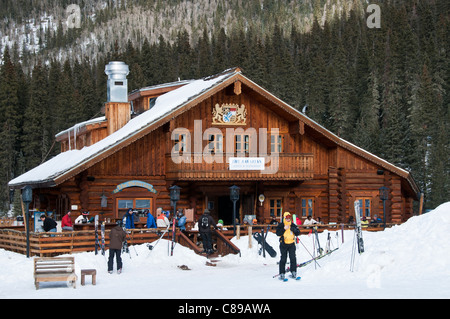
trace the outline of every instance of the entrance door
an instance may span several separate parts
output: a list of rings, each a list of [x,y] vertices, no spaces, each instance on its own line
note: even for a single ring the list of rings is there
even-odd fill
[[[227,225],[232,225],[233,223],[232,216],[233,218],[233,203],[230,199],[230,198],[229,194],[228,196],[222,196],[218,197],[218,218],[223,220],[224,224]],[[240,203],[239,199],[236,203],[236,217],[239,221],[239,211]]]

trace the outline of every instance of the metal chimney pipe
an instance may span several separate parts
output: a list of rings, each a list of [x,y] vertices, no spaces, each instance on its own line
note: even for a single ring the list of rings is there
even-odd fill
[[[118,61],[111,61],[105,67],[105,72],[108,77],[107,84],[107,102],[128,102],[128,98],[127,81],[126,77],[129,73],[129,67],[124,62]]]

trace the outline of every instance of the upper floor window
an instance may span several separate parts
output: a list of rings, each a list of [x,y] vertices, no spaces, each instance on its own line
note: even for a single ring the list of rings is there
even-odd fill
[[[281,153],[283,149],[282,140],[282,135],[278,134],[271,134],[270,137],[270,149],[271,153]]]
[[[208,150],[213,153],[218,153],[223,152],[223,138],[222,134],[209,134],[208,137]]]
[[[248,154],[250,149],[250,135],[244,134],[236,134],[235,137],[235,148],[237,154],[238,153],[244,154],[242,153]]]
[[[174,136],[175,145],[174,146],[174,151],[179,152],[179,151],[183,152],[187,151],[187,134],[181,133],[183,134],[175,133]]]

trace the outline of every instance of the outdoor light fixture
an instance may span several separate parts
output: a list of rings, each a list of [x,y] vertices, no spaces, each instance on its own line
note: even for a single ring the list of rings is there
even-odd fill
[[[239,199],[239,192],[240,188],[238,186],[234,185],[230,187],[230,199],[233,203],[233,233],[235,237],[236,235],[236,201],[240,200]]]
[[[102,208],[107,207],[107,198],[103,191],[102,190],[102,194],[100,198],[101,198],[101,206]]]
[[[386,212],[385,201],[389,199],[389,188],[388,188],[384,186],[379,188],[379,192],[380,198],[383,202],[383,227],[386,228]]]
[[[22,189],[22,200],[26,207],[26,233],[27,231],[26,238],[27,239],[26,246],[26,253],[28,259],[29,257],[30,244],[29,235],[29,204],[31,203],[32,199],[32,187],[28,185]]]
[[[174,185],[169,188],[170,192],[170,199],[171,201],[176,203],[180,198],[180,192],[181,188],[179,186],[175,185]]]

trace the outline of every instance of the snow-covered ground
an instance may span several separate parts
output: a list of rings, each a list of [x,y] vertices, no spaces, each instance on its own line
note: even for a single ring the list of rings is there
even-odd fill
[[[35,289],[33,279],[33,258],[28,259],[23,255],[0,249],[0,298],[46,298],[93,299],[97,298],[216,299],[265,299],[372,298],[450,298],[450,201],[424,215],[414,217],[404,224],[379,232],[363,232],[365,252],[355,257],[354,270],[350,271],[354,231],[345,231],[343,244],[340,230],[330,232],[331,248],[340,248],[317,262],[320,266],[313,263],[299,269],[300,281],[290,280],[284,283],[272,277],[278,273],[279,252],[276,258],[258,256],[258,244],[253,240],[253,249],[248,249],[248,235],[232,241],[241,249],[241,257],[234,255],[217,258],[216,266],[206,266],[207,259],[180,245],[176,245],[173,256],[168,256],[168,241],[162,239],[152,252],[145,244],[130,247],[130,255],[123,254],[124,269],[122,274],[107,274],[106,257],[89,252],[74,254],[77,274],[84,268],[97,268],[97,285],[91,285],[90,275],[86,279],[86,285],[81,287],[79,278],[76,289],[68,288],[65,283],[42,283],[40,290]],[[297,251],[298,263],[311,259],[303,245],[298,244]],[[313,253],[313,236],[302,235],[299,240]],[[270,232],[267,241],[278,251],[278,237]],[[328,231],[319,234],[321,247],[325,247]],[[177,266],[186,265],[190,270],[183,270]]]

